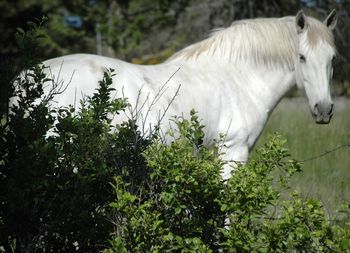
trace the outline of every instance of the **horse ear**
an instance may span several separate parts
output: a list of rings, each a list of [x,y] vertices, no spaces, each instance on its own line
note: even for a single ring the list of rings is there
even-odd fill
[[[328,28],[332,30],[336,27],[337,21],[337,13],[335,9],[332,10],[332,11],[325,20],[324,23]]]
[[[306,30],[308,25],[306,17],[306,15],[305,15],[303,10],[301,10],[297,13],[296,17],[296,21],[295,19],[297,31],[299,33],[301,33]]]

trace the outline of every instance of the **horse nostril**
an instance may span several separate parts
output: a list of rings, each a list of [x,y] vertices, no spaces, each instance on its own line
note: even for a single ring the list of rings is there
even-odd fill
[[[332,102],[330,109],[328,113],[330,115],[334,114],[333,113],[334,104]]]
[[[318,104],[316,103],[314,107],[314,111],[315,113],[319,113]]]

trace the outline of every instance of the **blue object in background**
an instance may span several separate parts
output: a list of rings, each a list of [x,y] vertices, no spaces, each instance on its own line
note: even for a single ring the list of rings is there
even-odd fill
[[[64,16],[64,23],[68,26],[75,28],[79,28],[81,27],[83,22],[82,17],[78,16],[70,15],[66,15],[68,16]]]
[[[89,0],[86,2],[90,5],[95,5],[97,1],[95,0]]]
[[[307,7],[313,7],[317,6],[317,0],[300,0],[301,4]]]

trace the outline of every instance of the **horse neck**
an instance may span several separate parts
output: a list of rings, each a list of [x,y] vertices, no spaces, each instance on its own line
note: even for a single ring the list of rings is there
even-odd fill
[[[295,77],[294,70],[290,70],[286,68],[277,68],[259,67],[251,70],[252,76],[250,79],[251,81],[247,83],[250,94],[249,95],[253,103],[257,105],[258,110],[261,110],[262,114],[268,112],[268,116],[279,102],[286,94],[295,84]]]

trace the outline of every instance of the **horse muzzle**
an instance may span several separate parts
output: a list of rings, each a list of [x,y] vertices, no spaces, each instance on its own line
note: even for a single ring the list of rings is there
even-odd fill
[[[335,104],[331,103],[319,102],[321,103],[316,103],[312,111],[312,115],[315,120],[316,123],[319,124],[328,124],[330,121],[333,115],[333,109],[334,105]]]

